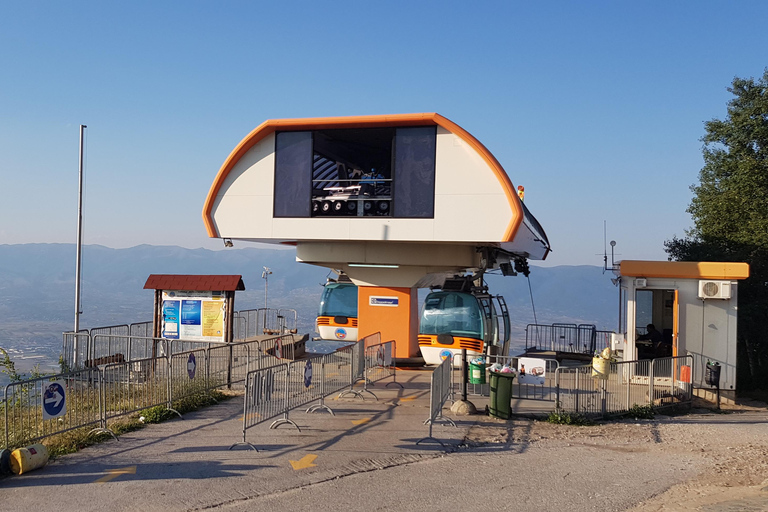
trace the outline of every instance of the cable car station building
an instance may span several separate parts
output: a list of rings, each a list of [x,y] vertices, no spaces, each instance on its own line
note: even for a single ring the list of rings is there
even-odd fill
[[[269,120],[257,127],[236,146],[219,170],[205,202],[203,217],[209,236],[235,240],[296,245],[298,261],[344,271],[358,288],[358,320],[365,328],[360,337],[380,330],[383,339],[397,341],[397,358],[418,355],[417,288],[442,284],[446,277],[470,269],[511,269],[516,258],[545,259],[551,247],[542,228],[521,202],[509,177],[494,156],[474,136],[441,115],[429,113],[379,116]]]

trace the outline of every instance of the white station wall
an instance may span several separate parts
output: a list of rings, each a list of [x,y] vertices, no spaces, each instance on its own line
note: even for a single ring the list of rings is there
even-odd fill
[[[242,239],[307,240],[380,240],[405,241],[500,242],[512,217],[512,210],[502,186],[493,171],[478,153],[459,137],[438,126],[437,136],[434,219],[400,219],[384,217],[349,218],[273,218],[274,162],[275,135],[271,134],[251,148],[233,167],[220,189],[212,210],[212,216],[220,237]]]

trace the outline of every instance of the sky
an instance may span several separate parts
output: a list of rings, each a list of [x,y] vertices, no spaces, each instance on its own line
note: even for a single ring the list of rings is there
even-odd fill
[[[692,221],[686,212],[702,163],[704,121],[725,116],[733,77],[759,77],[768,64],[768,2],[650,1],[639,2],[505,1],[269,2],[245,1],[17,2],[2,0],[0,12],[0,244],[75,243],[77,234],[79,124],[86,124],[83,243],[119,248],[145,244],[224,249],[221,239],[208,239],[201,215],[206,195],[222,163],[241,139],[264,120],[278,118],[437,112],[468,130],[496,156],[515,184],[526,187],[525,203],[544,227],[553,248],[546,265],[602,265],[605,225],[618,259],[665,259],[664,240],[684,236]]]

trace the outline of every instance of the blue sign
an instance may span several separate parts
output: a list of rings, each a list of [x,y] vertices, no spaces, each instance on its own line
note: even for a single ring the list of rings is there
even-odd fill
[[[346,330],[342,328],[337,328],[334,333],[336,338],[342,340],[346,338],[347,334]]]
[[[43,396],[43,420],[52,419],[64,415],[66,412],[66,395],[64,381],[53,381],[55,382],[45,383],[42,385],[46,386]]]
[[[399,297],[383,296],[369,296],[369,306],[377,306],[398,307],[399,303]]]
[[[187,367],[188,375],[190,379],[194,379],[196,370],[196,360],[194,354],[190,353],[188,358]]]
[[[165,300],[163,303],[163,328],[162,337],[169,339],[179,339],[179,311],[180,301],[176,300]]]
[[[448,349],[443,349],[440,353],[439,355],[442,361],[443,360],[453,357],[452,356],[452,351]]]
[[[305,367],[304,374],[304,383],[305,387],[309,387],[311,385],[312,377],[312,365],[311,361],[307,360]]]
[[[181,325],[201,325],[201,307],[202,301],[198,300],[183,300],[181,308]]]

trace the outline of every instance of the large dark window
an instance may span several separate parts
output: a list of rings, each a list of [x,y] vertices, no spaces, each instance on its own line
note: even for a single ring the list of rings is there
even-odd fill
[[[309,217],[310,213],[312,145],[312,132],[281,132],[276,135],[275,179],[274,202],[274,217]]]
[[[374,216],[432,218],[434,214],[434,192],[436,128],[431,127],[338,129],[307,132],[279,132],[276,137],[275,190],[275,217],[341,216],[348,217],[367,217]]]
[[[395,141],[395,160],[394,193],[395,197],[394,212],[394,217],[432,218],[434,214],[434,188],[435,172],[436,128],[432,127],[415,127],[397,129]]]

